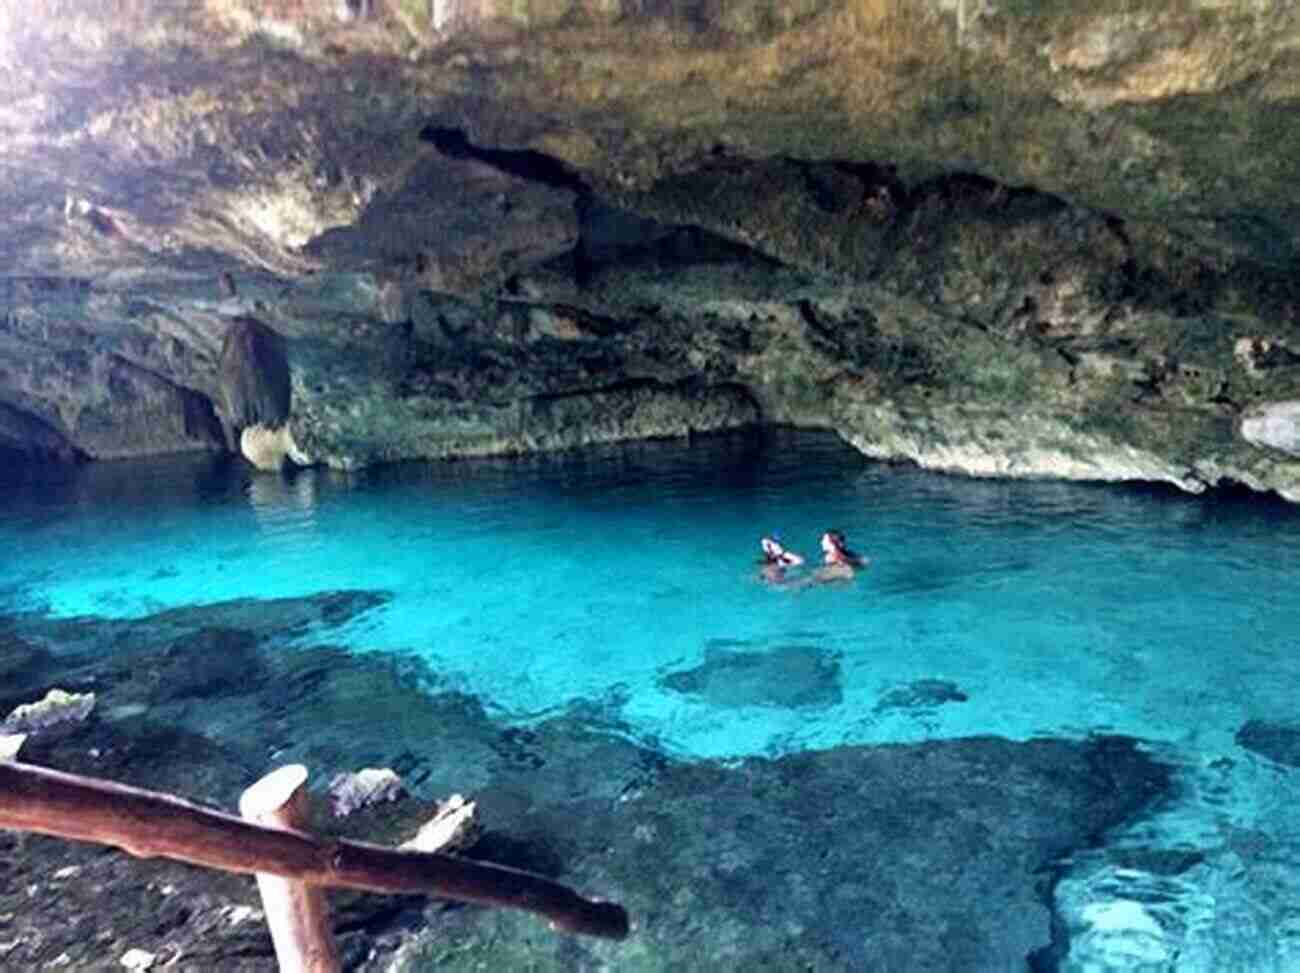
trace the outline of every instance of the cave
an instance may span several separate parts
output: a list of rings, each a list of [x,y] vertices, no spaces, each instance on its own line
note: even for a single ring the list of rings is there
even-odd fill
[[[310,545],[330,531],[331,503],[369,489],[418,523],[413,496],[458,496],[457,515],[429,514],[428,536],[457,536],[479,511],[531,510],[539,533],[599,508],[638,545],[676,535],[622,521],[614,503],[660,475],[750,491],[764,474],[798,480],[784,449],[825,465],[842,512],[924,496],[957,532],[992,514],[1086,532],[1102,520],[1180,536],[1178,582],[1198,574],[1194,531],[1291,536],[1300,489],[1300,8],[1290,0],[1111,0],[1089,5],[1031,0],[603,0],[50,0],[0,7],[0,198],[0,484],[27,491],[11,536],[31,576],[0,576],[0,667],[14,701],[59,685],[103,696],[101,723],[32,747],[53,765],[147,781],[152,746],[160,780],[214,803],[274,754],[301,753],[324,764],[371,753],[443,786],[423,733],[455,725],[462,778],[483,783],[500,827],[480,850],[526,867],[627,891],[648,917],[642,946],[578,945],[457,906],[349,901],[338,924],[350,969],[398,962],[416,925],[439,930],[417,944],[425,962],[544,969],[689,969],[706,950],[710,968],[915,969],[1066,968],[1079,939],[1115,923],[1154,943],[1173,936],[1143,909],[1226,850],[1098,850],[1106,835],[1181,788],[1204,794],[1268,758],[1268,777],[1296,732],[1271,691],[1232,716],[1243,730],[1193,768],[1098,715],[1077,734],[943,735],[988,698],[936,666],[881,676],[861,703],[861,665],[820,617],[769,641],[729,631],[655,663],[644,692],[778,721],[783,733],[735,759],[678,760],[670,740],[633,728],[627,683],[545,703],[510,725],[434,652],[344,662],[400,583],[355,582],[303,561],[323,589],[283,594],[245,547],[284,532]],[[232,503],[255,532],[216,548],[198,576],[221,600],[198,607],[169,603],[184,554],[104,560],[120,580],[51,601],[70,571],[41,561],[41,533],[104,499],[146,524],[184,523],[194,547],[215,542],[172,508],[176,494],[216,509]],[[154,900],[180,872],[133,883],[103,859],[94,875],[158,921],[126,930],[162,958],[168,930],[187,930],[191,963],[272,969],[269,943],[208,908],[244,887],[184,878],[184,906]],[[960,612],[961,593],[1005,583],[1008,603],[1027,596],[1040,551],[999,553],[994,583],[968,562],[975,545],[880,571],[872,594]],[[949,883],[974,902],[995,886],[1020,911],[1001,929],[997,908],[913,916],[947,880],[921,854],[944,841],[1004,856]],[[0,963],[91,963],[88,929],[33,945],[63,919],[47,898]],[[857,729],[904,728],[907,741],[799,749],[804,719],[858,704]],[[1080,871],[1092,863],[1100,884],[1142,870],[1152,900],[1100,912]],[[1168,656],[1101,638],[1107,680],[1137,685]],[[802,877],[820,858],[870,859],[880,847],[890,863],[809,891]],[[1129,592],[1099,563],[1097,582],[1136,619],[1163,576]],[[697,889],[657,858],[660,841],[702,862]],[[898,628],[941,654],[949,633],[900,611]],[[646,599],[687,598],[708,587],[656,575]],[[93,865],[52,850],[21,881]],[[795,844],[764,860],[780,828],[745,808],[777,806]],[[1288,610],[1266,585],[1241,585],[1252,611]],[[1235,831],[1228,850],[1247,859],[1276,833]],[[974,823],[944,783],[966,780],[985,815]],[[763,871],[790,869],[791,919]],[[1242,559],[1277,580],[1293,565],[1272,553]],[[487,560],[466,573],[508,608]],[[623,553],[599,524],[585,532],[613,564]],[[388,748],[368,707],[393,700]],[[656,604],[637,629],[646,640],[670,613]],[[459,589],[435,578],[423,594],[452,604]],[[888,777],[894,799],[858,786],[871,773]],[[366,571],[425,563],[384,552]],[[293,707],[340,722],[337,733],[310,726]],[[71,529],[50,545],[101,550]],[[908,820],[960,822],[916,837]],[[356,833],[392,835],[380,812]],[[703,887],[727,908],[692,910]],[[589,616],[569,626],[604,646]],[[1246,651],[1242,680],[1269,667]],[[1203,692],[1239,677],[1226,663]],[[430,577],[460,552],[439,548]],[[718,518],[740,537],[742,510]],[[1249,615],[1225,597],[1221,617]],[[0,831],[7,860],[22,844]],[[537,559],[569,566],[567,549]]]

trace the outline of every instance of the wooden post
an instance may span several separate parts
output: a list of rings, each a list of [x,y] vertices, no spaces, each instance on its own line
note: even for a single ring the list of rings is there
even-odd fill
[[[322,887],[264,872],[256,872],[256,879],[280,970],[284,973],[338,973],[340,965],[329,922],[329,907]],[[304,765],[294,763],[272,772],[244,791],[239,803],[241,817],[256,824],[287,831],[305,831],[308,824],[307,792],[305,788],[308,772]]]

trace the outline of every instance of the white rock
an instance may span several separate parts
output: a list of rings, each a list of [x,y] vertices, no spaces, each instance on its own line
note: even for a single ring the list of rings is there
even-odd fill
[[[338,816],[345,816],[361,808],[388,801],[394,801],[405,795],[406,791],[399,775],[389,768],[366,768],[353,774],[339,774],[331,782],[329,789],[334,813]]]
[[[150,969],[156,961],[156,954],[138,948],[134,948],[127,951],[120,959],[120,964],[128,970],[141,971]]]
[[[310,461],[297,446],[293,438],[289,423],[287,422],[276,428],[255,425],[244,428],[241,434],[240,446],[243,456],[260,471],[279,472],[289,460],[299,465],[311,465]]]
[[[414,837],[401,845],[401,849],[424,852],[448,852],[468,847],[476,841],[481,833],[481,828],[477,820],[475,802],[468,802],[461,794],[455,794],[440,804],[434,817],[422,825]]]
[[[244,905],[226,907],[222,909],[222,914],[232,926],[237,925],[252,919],[260,919],[262,914],[259,910]]]
[[[85,720],[95,705],[95,693],[77,694],[56,688],[50,690],[43,699],[33,703],[20,705],[13,710],[0,726],[0,731],[7,734],[34,733],[58,724]]]
[[[1293,456],[1300,456],[1300,401],[1291,400],[1264,404],[1251,409],[1242,419],[1240,429],[1241,436],[1252,445],[1275,449]]]
[[[1082,909],[1081,919],[1089,926],[1082,935],[1073,936],[1072,955],[1083,955],[1103,969],[1165,969],[1175,954],[1161,926],[1143,905],[1133,900],[1120,900],[1091,904]]]

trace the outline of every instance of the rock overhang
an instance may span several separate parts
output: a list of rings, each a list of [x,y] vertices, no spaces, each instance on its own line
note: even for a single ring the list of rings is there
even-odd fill
[[[926,463],[925,436],[858,425],[882,396],[903,417],[936,394],[949,406],[1034,414],[1020,451],[1083,450],[1079,470],[1106,463],[1092,442],[1105,431],[1111,449],[1153,452],[1145,473],[1188,485],[1228,477],[1269,489],[1295,489],[1292,460],[1220,431],[1254,403],[1292,398],[1300,379],[1285,362],[1262,373],[1236,372],[1230,347],[1247,333],[1280,345],[1294,339],[1299,190],[1292,171],[1300,129],[1300,16],[1290,3],[1070,4],[965,1],[656,5],[330,0],[124,0],[110,11],[57,1],[28,16],[0,11],[6,137],[0,186],[13,216],[3,249],[10,283],[4,342],[24,341],[19,358],[89,354],[91,376],[129,366],[215,403],[214,351],[237,314],[256,313],[289,338],[301,439],[326,463],[583,443],[581,430],[518,426],[536,397],[655,387],[667,404],[701,387],[748,387],[762,420],[837,425],[849,439]],[[87,411],[64,379],[46,386],[0,381],[0,398],[93,456],[107,448],[71,420]],[[212,446],[183,422],[173,435],[143,440],[139,451]],[[553,368],[550,341],[586,365],[549,380],[524,373]],[[29,281],[82,281],[92,296],[72,301]],[[712,421],[746,422],[744,409]]]

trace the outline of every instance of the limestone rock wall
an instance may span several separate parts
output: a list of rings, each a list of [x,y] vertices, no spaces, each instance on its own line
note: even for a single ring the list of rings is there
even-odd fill
[[[773,422],[832,428],[868,454],[979,475],[1160,479],[1194,491],[1228,479],[1300,499],[1294,402],[1300,395],[1300,181],[1300,8],[1283,0],[1128,0],[1087,6],[965,0],[620,4],[292,0],[131,0],[102,9],[56,0],[30,12],[0,6],[0,193],[10,218],[0,242],[0,445],[15,455],[103,457],[236,446],[216,418],[232,411],[220,379],[220,344],[235,321],[254,317],[283,338],[293,404],[287,436],[303,461],[348,468],[387,460],[536,450]]]

